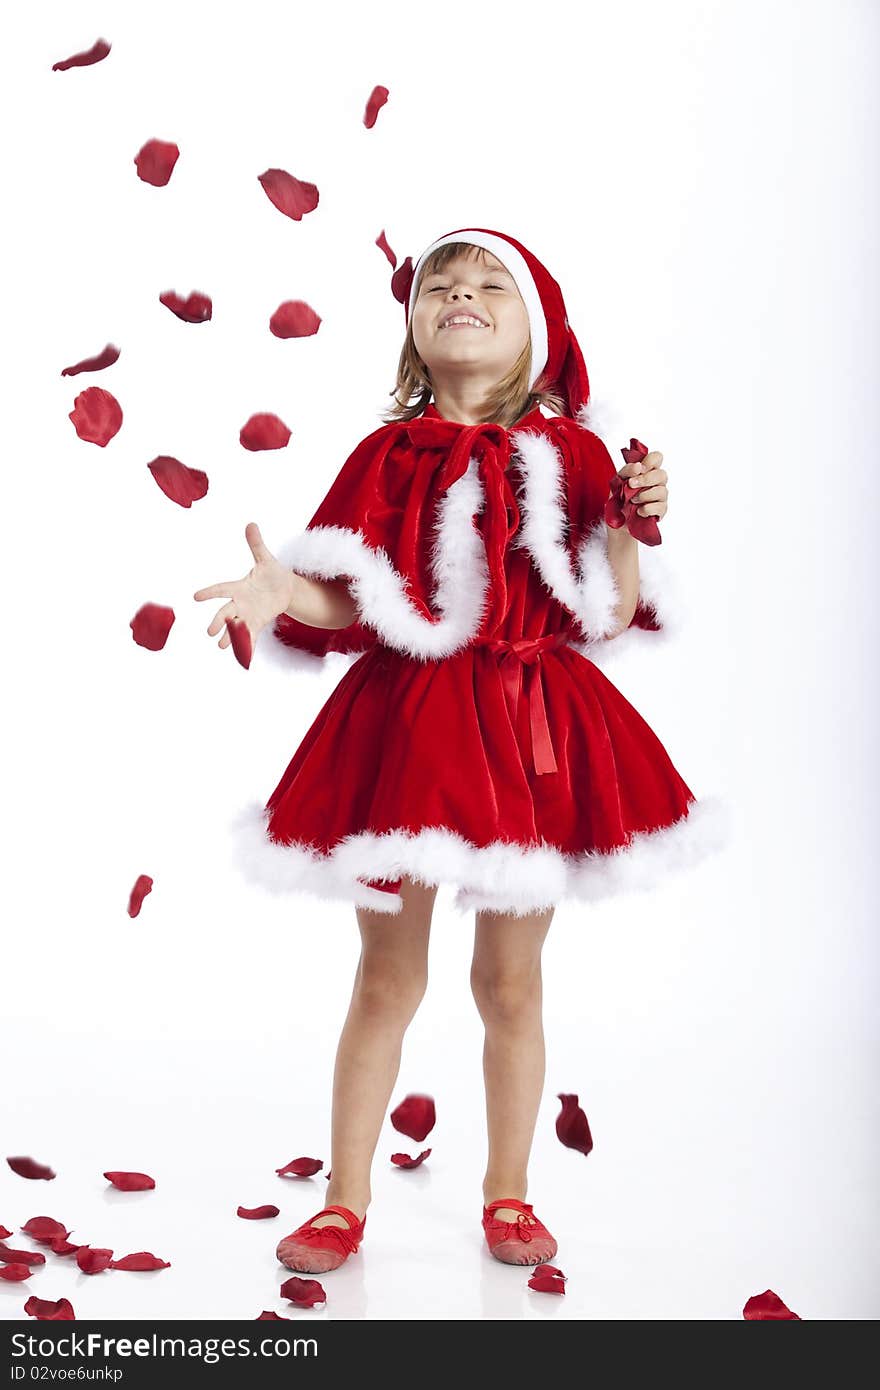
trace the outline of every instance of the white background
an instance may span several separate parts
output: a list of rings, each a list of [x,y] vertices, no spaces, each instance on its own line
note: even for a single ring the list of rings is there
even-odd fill
[[[747,1297],[772,1287],[804,1319],[877,1317],[876,902],[876,518],[877,368],[876,5],[869,0],[582,4],[300,5],[126,7],[55,2],[18,13],[4,82],[5,158],[5,656],[2,1155],[31,1154],[59,1173],[49,1184],[0,1172],[0,1220],[15,1232],[34,1214],[64,1220],[76,1242],[158,1253],[170,1270],[86,1276],[54,1257],[25,1284],[0,1285],[0,1317],[20,1318],[27,1294],[71,1298],[78,1317],[256,1317],[264,1307],[300,1318],[739,1319]],[[226,825],[242,803],[269,795],[340,673],[288,674],[257,656],[248,672],[204,633],[219,603],[195,604],[192,591],[250,568],[244,525],[256,519],[271,549],[302,528],[354,444],[381,422],[406,325],[375,237],[384,229],[400,260],[462,224],[505,230],[534,251],[561,283],[596,395],[618,414],[617,446],[634,434],[664,452],[671,498],[662,533],[691,612],[675,646],[622,658],[610,676],[653,726],[694,792],[728,799],[735,835],[726,853],[643,894],[592,907],[562,903],[545,946],[547,1073],[527,1196],[558,1240],[566,1297],[529,1293],[526,1271],[502,1267],[484,1251],[479,1221],[485,1152],[479,1022],[467,985],[473,926],[440,888],[433,927],[430,992],[407,1037],[394,1104],[412,1089],[434,1094],[439,1115],[427,1166],[394,1171],[388,1155],[407,1143],[385,1122],[362,1252],[326,1279],[327,1307],[300,1314],[279,1298],[275,1242],[324,1203],[325,1178],[282,1181],[273,1170],[303,1153],[329,1161],[330,1080],[360,945],[352,906],[273,897],[243,882],[231,864]],[[112,390],[125,411],[122,429],[105,449],[78,440],[67,414],[89,384]],[[209,473],[208,497],[184,511],[160,493],[145,465],[162,452]],[[320,206],[296,224],[271,206],[256,178],[275,165],[319,185]],[[588,1159],[561,1146],[554,1133],[558,1091],[578,1092],[596,1138]],[[317,337],[282,342],[268,332],[269,315],[285,299],[305,298],[324,318]],[[287,450],[249,454],[237,434],[253,411],[276,411],[294,432]],[[145,601],[172,605],[177,619],[160,654],[135,646],[128,623]],[[182,155],[165,189],[140,182],[132,159],[149,138],[177,141]],[[212,295],[213,322],[185,326],[158,302],[164,289]],[[114,47],[97,67],[52,73],[51,64],[101,37]],[[65,379],[60,370],[112,342],[122,351],[111,370]],[[113,1167],[153,1173],[154,1193],[116,1194],[101,1176]],[[141,872],[155,880],[138,918],[127,917],[128,892]],[[372,131],[361,120],[375,83],[391,89]],[[242,1222],[236,1206],[280,1205],[276,1221]]]

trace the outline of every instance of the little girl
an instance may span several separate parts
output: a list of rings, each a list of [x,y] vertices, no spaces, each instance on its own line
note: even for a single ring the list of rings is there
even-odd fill
[[[358,1249],[364,1234],[372,1159],[398,1072],[403,1037],[425,991],[432,910],[440,881],[456,886],[455,907],[476,912],[471,986],[485,1029],[484,1066],[488,1136],[481,1225],[492,1256],[511,1264],[552,1260],[558,1244],[526,1201],[528,1161],[545,1074],[540,953],[558,900],[590,899],[656,882],[667,868],[694,861],[717,845],[716,802],[697,801],[651,728],[589,657],[619,633],[661,633],[661,594],[647,589],[638,558],[653,551],[604,519],[616,467],[604,443],[588,426],[589,378],[556,281],[522,243],[500,232],[470,228],[440,237],[417,260],[404,294],[407,327],[391,414],[349,456],[309,524],[276,560],[253,522],[244,533],[256,563],[245,578],[200,589],[194,599],[227,598],[206,630],[228,648],[232,623],[244,623],[252,645],[267,626],[276,651],[315,670],[331,651],[355,658],[312,724],[265,807],[258,802],[235,820],[245,872],[277,891],[305,891],[355,904],[362,951],[335,1064],[328,1204],[278,1244],[278,1259],[297,1272],[327,1272]],[[667,473],[656,450],[618,470],[639,492],[638,516],[662,518],[667,512]]]

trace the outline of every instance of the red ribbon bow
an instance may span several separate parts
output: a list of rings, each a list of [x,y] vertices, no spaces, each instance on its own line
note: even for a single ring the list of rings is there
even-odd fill
[[[529,668],[528,696],[533,759],[536,774],[557,772],[557,765],[548,723],[540,666],[540,658],[546,650],[554,649],[567,643],[567,635],[562,631],[537,638],[509,639],[493,638],[486,644],[494,652],[505,651],[501,664],[501,677],[510,716],[515,728],[516,713],[521,692],[524,666]]]
[[[637,510],[640,487],[631,486],[630,481],[617,474],[611,481],[611,495],[606,502],[604,517],[607,525],[615,530],[626,524],[631,536],[645,544],[653,546],[662,542],[656,515],[640,516]],[[646,446],[632,436],[629,448],[622,448],[621,452],[626,463],[643,460],[648,452]]]

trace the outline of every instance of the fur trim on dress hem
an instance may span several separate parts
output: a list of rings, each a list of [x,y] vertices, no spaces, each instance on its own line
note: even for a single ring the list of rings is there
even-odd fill
[[[691,801],[689,811],[670,826],[634,833],[628,843],[608,852],[565,853],[548,844],[529,846],[499,841],[480,848],[444,827],[429,827],[416,832],[394,830],[379,834],[367,831],[347,837],[328,855],[301,841],[286,845],[269,838],[267,808],[255,801],[239,811],[229,823],[233,858],[246,880],[276,893],[305,892],[326,900],[340,900],[394,915],[403,909],[401,894],[372,888],[360,880],[394,880],[404,875],[425,884],[451,883],[457,888],[453,904],[458,911],[486,910],[519,916],[541,911],[566,899],[594,902],[623,893],[651,890],[670,872],[688,868],[727,846],[730,836],[729,807],[723,799],[712,797]]]

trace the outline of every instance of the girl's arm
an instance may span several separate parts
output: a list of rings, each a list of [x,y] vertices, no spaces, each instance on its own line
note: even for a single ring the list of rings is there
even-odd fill
[[[291,602],[284,611],[286,615],[308,626],[329,629],[340,629],[348,627],[356,618],[357,610],[350,593],[347,579],[323,580],[302,575],[291,570],[292,592]]]
[[[617,529],[606,526],[608,557],[616,582],[620,600],[614,611],[616,627],[608,636],[612,639],[628,628],[637,608],[640,583],[639,558],[639,541],[632,536],[625,525]]]

